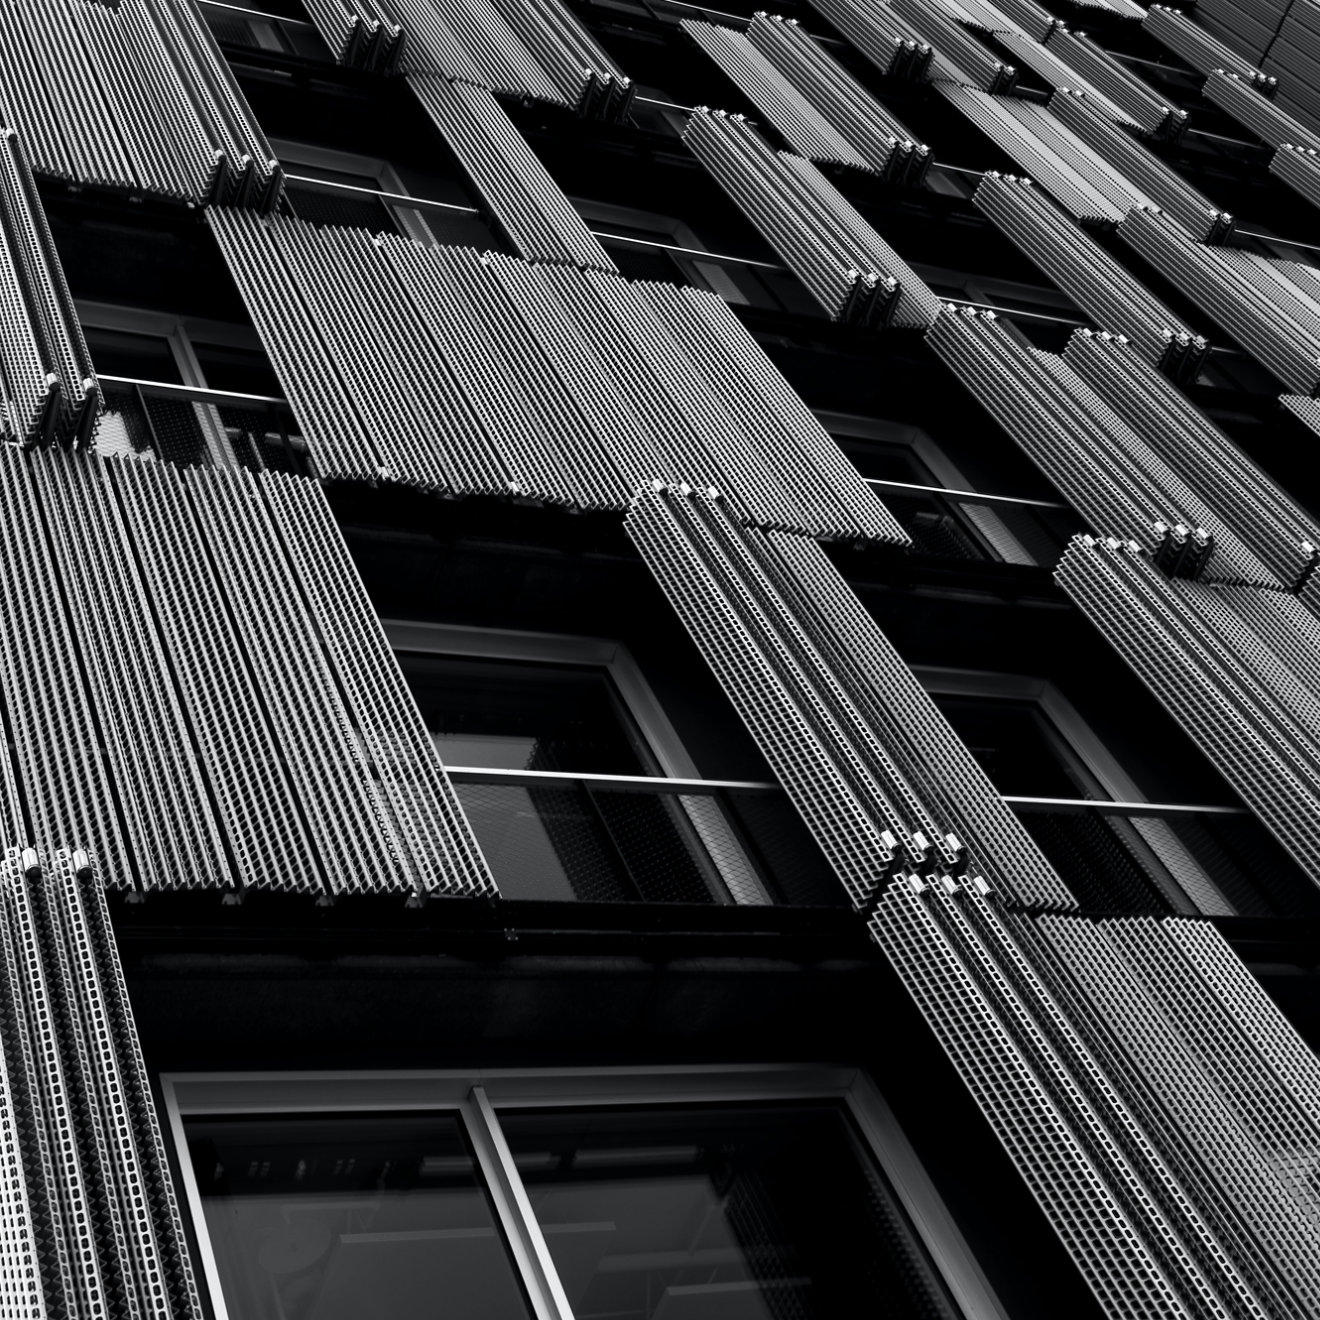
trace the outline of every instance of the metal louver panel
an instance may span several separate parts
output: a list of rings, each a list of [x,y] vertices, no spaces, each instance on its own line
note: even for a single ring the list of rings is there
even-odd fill
[[[1080,331],[1072,336],[1063,356],[1076,373],[1164,459],[1222,518],[1287,587],[1294,588],[1312,573],[1320,543],[1320,526],[1230,440],[1224,433],[1210,423],[1171,383],[1139,358],[1130,345],[1110,335]]]
[[[615,275],[527,263],[466,248],[426,248],[405,240],[214,209],[207,215],[294,409],[320,475],[404,482],[441,494],[514,496],[584,508],[624,509],[638,483],[656,478],[737,489],[749,521],[823,536],[907,543],[902,530],[860,479],[756,343],[714,295],[631,283]]]
[[[927,80],[932,74],[933,51],[930,43],[885,4],[868,4],[863,0],[812,0],[812,6],[846,37],[883,75],[920,80]],[[952,70],[946,65],[946,72],[952,74]]]
[[[0,7],[0,50],[12,75],[6,90],[11,125],[30,145],[33,170],[70,182],[199,203],[216,201],[271,210],[278,202],[283,183],[279,164],[192,0],[122,0],[114,9],[75,0],[36,0]]]
[[[496,92],[568,107],[570,99],[558,88],[490,0],[394,0],[404,14],[434,12],[439,35],[433,34],[431,22],[422,23],[414,16],[408,23],[409,34],[402,64],[403,71],[424,74],[437,73]],[[453,43],[438,37],[453,34]]]
[[[957,23],[952,16],[928,0],[892,0],[891,7],[894,13],[931,45],[934,52],[932,75],[937,78],[952,77],[954,81],[979,88],[988,93],[1009,92],[1016,82],[1017,70],[999,59],[996,55]]]
[[[303,0],[306,10],[338,63],[372,72],[392,73],[397,69],[403,46],[404,36],[402,29],[369,0]]]
[[[1131,72],[1129,68],[1083,32],[1072,32],[1060,22],[1043,39],[1048,50],[1066,65],[1077,71],[1090,85],[1104,95],[1146,133],[1156,137],[1176,139],[1187,125],[1187,111],[1167,106],[1153,89]]]
[[[944,870],[986,870],[1026,901],[1072,906],[1073,900],[917,682],[813,539],[741,528],[724,511],[720,497],[683,488],[667,490],[658,482],[639,491],[625,527],[855,903],[863,905],[895,866],[932,865]]]
[[[13,130],[0,130],[0,361],[4,383],[4,428],[9,437],[25,444],[51,440],[80,445],[88,442],[98,409],[99,399],[95,376],[80,324],[30,169]]]
[[[942,82],[935,89],[998,146],[1078,220],[1114,226],[1141,197],[1127,180],[1116,174],[1074,134],[1040,106],[1016,98],[990,96],[975,89]]]
[[[1279,397],[1279,404],[1293,415],[1320,438],[1320,402],[1313,398],[1299,395],[1284,394]]]
[[[1275,153],[1268,166],[1269,173],[1285,183],[1314,206],[1320,207],[1320,155],[1315,150],[1303,148],[1290,143],[1283,143]]]
[[[1208,246],[1193,240],[1185,230],[1167,217],[1136,207],[1118,228],[1118,235],[1161,272],[1289,389],[1312,395],[1320,388],[1320,308],[1309,294],[1266,263],[1253,263],[1243,251]]]
[[[909,130],[794,21],[761,13],[754,18],[747,31],[747,39],[823,116],[876,173],[892,181],[916,184],[922,181],[932,160],[928,146],[915,140]],[[785,137],[798,152],[816,161],[829,159],[804,148],[786,132]]]
[[[614,271],[618,270],[493,96],[487,90],[433,76],[410,74],[408,84],[480,194],[487,209],[522,255],[528,258]]]
[[[1320,697],[1304,675],[1289,667],[1231,593],[1212,586],[1162,579],[1139,552],[1124,543],[1075,537],[1055,576],[1065,590],[1312,879],[1320,884],[1320,707]],[[1294,598],[1264,592],[1248,594],[1246,603],[1290,610],[1292,623],[1320,636],[1320,623],[1304,624],[1306,608]]]
[[[1272,94],[1278,80],[1269,76],[1201,27],[1184,13],[1159,4],[1152,4],[1142,23],[1143,28],[1161,44],[1203,75],[1209,76],[1219,69],[1238,75],[1267,94]]]
[[[1065,89],[1084,95],[1111,119],[1134,128],[1143,127],[1119,104],[1102,91],[1074,66],[1070,65],[1052,48],[1017,32],[996,33],[999,43],[1009,51],[1021,66],[1029,68],[1049,87],[1056,90]]]
[[[682,140],[796,274],[832,319],[875,325],[929,326],[940,304],[916,275],[809,161],[786,153],[776,154],[742,118],[699,108],[692,114]]]
[[[1313,152],[1320,148],[1320,134],[1314,133],[1265,97],[1247,81],[1236,75],[1218,69],[1211,72],[1202,90],[1202,95],[1270,146],[1279,147],[1286,143]]]
[[[863,169],[870,168],[867,158],[800,88],[743,34],[705,21],[685,19],[678,26],[702,48],[795,149],[811,159]]]
[[[1238,538],[1232,525],[1163,457],[1091,392],[1061,359],[1024,349],[997,324],[993,314],[947,307],[927,336],[928,344],[1096,531],[1136,539],[1175,571],[1184,574],[1211,572],[1237,580],[1273,582],[1269,570]]]
[[[994,0],[993,4],[985,0],[957,0],[957,7],[967,14],[966,22],[987,32],[995,34],[1007,32],[1023,34],[1035,41],[1043,42],[1060,21],[1032,0]]]
[[[0,999],[6,1024],[0,1043],[8,1141],[4,1182],[6,1235],[0,1250],[7,1306],[15,1316],[130,1315],[149,1320],[199,1320],[203,1314],[147,1074],[141,1054],[101,886],[86,852],[56,852],[47,859],[31,849],[9,849],[0,865]]]
[[[1056,92],[1049,101],[1049,112],[1066,126],[1127,183],[1129,192],[1135,196],[1132,204],[1151,204],[1166,212],[1185,227],[1195,238],[1210,242],[1224,241],[1230,236],[1235,222],[1231,215],[1220,210],[1183,180],[1176,172],[1121,128],[1112,123],[1084,97],[1068,92]]]
[[[1258,63],[1280,29],[1280,25],[1291,5],[1291,0],[1198,0],[1196,11],[1198,24],[1213,32],[1240,55]]]
[[[1176,376],[1195,377],[1209,346],[1205,339],[1196,335],[1090,237],[1026,180],[991,172],[984,175],[972,202],[1038,267],[1103,329],[1125,334],[1146,360]]]

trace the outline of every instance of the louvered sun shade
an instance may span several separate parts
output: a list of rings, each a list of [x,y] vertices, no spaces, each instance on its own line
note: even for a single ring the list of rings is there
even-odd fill
[[[932,73],[933,50],[929,42],[895,13],[887,4],[868,3],[864,0],[812,0],[812,6],[848,39],[850,43],[870,61],[882,75],[925,81]]]
[[[1209,346],[1205,339],[1196,335],[1078,226],[1028,181],[991,172],[984,175],[972,202],[1038,267],[1102,328],[1126,335],[1146,360],[1176,376],[1195,376]]]
[[[374,71],[440,75],[491,91],[571,107],[580,114],[612,120],[626,119],[635,91],[634,85],[560,0],[308,0],[307,9],[339,63]]]
[[[1320,207],[1320,155],[1314,150],[1306,149],[1286,143],[1279,147],[1269,163],[1269,172],[1285,183],[1314,206]]]
[[[814,539],[739,527],[717,495],[656,484],[640,490],[624,525],[854,902],[862,906],[882,885],[891,870],[913,867],[986,874],[1025,902],[1073,906],[1071,896]]]
[[[427,75],[409,74],[407,83],[481,196],[486,208],[519,252],[526,258],[612,271],[617,268],[494,97],[486,89]]]
[[[1118,228],[1119,236],[1166,277],[1292,391],[1313,394],[1320,388],[1320,306],[1313,291],[1290,276],[1283,266],[1236,249],[1213,247],[1195,241],[1182,227],[1163,215],[1136,207]]]
[[[691,116],[682,140],[795,273],[832,319],[870,325],[929,326],[940,305],[928,288],[811,162],[785,152],[776,154],[742,118],[698,108]]]
[[[3,429],[7,438],[25,445],[51,441],[80,445],[87,443],[97,413],[98,391],[85,340],[27,161],[13,130],[0,129],[0,389],[3,393]]]
[[[1151,36],[1201,74],[1209,76],[1219,69],[1238,75],[1267,94],[1272,94],[1277,82],[1197,24],[1195,20],[1180,11],[1158,4],[1152,4],[1141,25]]]
[[[893,181],[918,183],[930,166],[930,149],[914,141],[909,131],[795,22],[758,13],[745,34],[697,20],[683,20],[679,26],[702,47],[794,149],[811,160],[866,170]]]
[[[1298,598],[1284,593],[1169,580],[1155,571],[1142,553],[1125,542],[1075,538],[1056,571],[1060,585],[1179,723],[1315,883],[1320,883],[1320,686],[1315,658],[1320,652],[1320,621]]]
[[[907,538],[744,328],[715,294],[559,267],[541,266],[465,248],[427,248],[402,240],[217,210],[208,215],[322,476],[406,482],[436,493],[513,495],[581,508],[624,509],[635,486],[656,477],[735,489],[749,521],[821,535],[905,543]]]
[[[0,1092],[0,1276],[6,1314],[26,1320],[49,1316],[133,1316],[148,1320],[199,1320],[203,1314],[146,1069],[142,1056],[100,882],[86,853],[9,849],[0,863]]]
[[[1060,22],[1043,39],[1048,51],[1084,77],[1089,84],[1105,96],[1146,133],[1152,136],[1172,139],[1178,137],[1187,124],[1187,111],[1170,108],[1145,82],[1132,73],[1128,67],[1083,32],[1072,32]]]
[[[1147,365],[1128,344],[1108,334],[1074,333],[1063,355],[1066,362],[1110,408],[1145,439],[1251,549],[1289,589],[1310,576],[1320,542],[1320,526],[1159,373]]]
[[[1109,118],[1135,129],[1143,127],[1117,102],[1113,100],[1074,66],[1068,63],[1052,45],[1045,45],[1020,33],[1006,32],[996,34],[998,40],[1020,65],[1029,68],[1051,89],[1067,89],[1083,94]]]
[[[13,787],[40,837],[92,843],[110,881],[150,888],[246,886],[328,892],[472,893],[491,889],[485,868],[318,485],[298,479],[82,458],[0,451],[6,504],[20,513],[3,527],[6,560],[25,569],[4,579],[6,616],[20,622],[0,645],[0,690],[16,752]],[[50,665],[45,651],[19,642],[32,636],[80,663]],[[25,837],[10,805],[12,838]]]
[[[1210,924],[1180,919],[1116,918],[1098,921],[1059,915],[1026,916],[1008,911],[981,887],[904,877],[891,882],[870,923],[876,938],[1107,1314],[1126,1317],[1267,1316],[1303,1320],[1320,1302],[1320,1259],[1314,1227],[1320,1205],[1306,1175],[1319,1140],[1320,1083],[1314,1057]]]
[[[198,203],[215,202],[269,209],[277,204],[282,186],[281,170],[262,131],[192,0],[122,0],[115,8],[73,0],[32,0],[0,7],[0,55],[6,71],[5,100],[11,124],[23,137],[34,171],[78,185],[92,185]]]
[[[1017,79],[1017,68],[1005,62],[958,23],[953,14],[925,0],[891,0],[890,7],[897,16],[932,47],[934,53],[931,72],[935,79],[947,79],[991,93],[1011,91]]]
[[[1177,457],[1145,440],[1145,432],[1128,425],[1058,357],[1025,349],[989,314],[947,307],[927,336],[927,343],[1095,530],[1133,538],[1155,553],[1170,571],[1193,575],[1204,571],[1236,580],[1273,583],[1274,576],[1219,508],[1203,497],[1177,466]]]

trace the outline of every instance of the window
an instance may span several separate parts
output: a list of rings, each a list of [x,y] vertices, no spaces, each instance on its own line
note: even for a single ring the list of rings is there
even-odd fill
[[[380,1320],[436,1314],[451,1320],[536,1316],[554,1320],[776,1320],[785,1314],[811,1320],[869,1310],[894,1318],[1003,1314],[883,1099],[859,1070],[804,1065],[386,1074],[167,1076],[161,1082],[216,1320]]]
[[[750,784],[709,791],[627,648],[609,639],[387,621],[387,632],[503,896],[508,899],[766,904],[784,895],[771,871],[817,875],[818,903],[832,904],[839,888],[808,860],[794,855],[792,841],[777,840],[773,867],[747,826],[757,815],[741,798],[770,800],[780,812],[783,799],[773,784]]]

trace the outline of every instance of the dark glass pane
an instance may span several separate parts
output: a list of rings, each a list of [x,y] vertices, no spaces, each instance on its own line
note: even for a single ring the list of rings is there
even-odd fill
[[[450,1116],[370,1115],[317,1117],[300,1115],[189,1120],[188,1144],[229,1314],[242,1320],[409,1320],[422,1315],[443,1314],[447,1320],[524,1320],[530,1313],[457,1119]]]
[[[646,774],[652,770],[640,739],[619,700],[607,673],[600,669],[406,653],[399,657],[419,702],[419,706],[445,760],[455,765],[610,774]]]
[[[209,343],[195,342],[194,349],[208,387],[215,390],[278,397],[283,393],[276,375],[263,351]]]
[[[181,384],[183,380],[168,341],[165,337],[85,326],[84,333],[93,362],[98,373],[135,379]]]
[[[837,1106],[666,1108],[501,1114],[501,1122],[576,1318],[584,1320],[832,1320],[848,1316],[934,1318],[952,1315],[940,1286],[909,1229],[891,1191]]]

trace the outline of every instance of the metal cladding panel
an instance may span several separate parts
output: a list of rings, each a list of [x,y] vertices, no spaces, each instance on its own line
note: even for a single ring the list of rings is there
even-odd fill
[[[1064,125],[1125,182],[1133,200],[1130,205],[1151,205],[1169,214],[1195,238],[1207,242],[1225,241],[1231,234],[1235,219],[1186,183],[1179,174],[1119,126],[1112,123],[1099,108],[1082,95],[1067,91],[1056,91],[1049,101],[1049,114]]]
[[[1134,129],[1143,129],[1143,125],[1129,114],[1125,108],[1089,79],[1077,68],[1065,60],[1054,48],[1017,32],[996,33],[999,44],[1009,51],[1020,65],[1029,68],[1049,87],[1056,90],[1063,89],[1084,95],[1112,120]]]
[[[1143,1238],[1141,1222],[1125,1211],[1103,1174],[1114,1172],[1093,1154],[1060,1107],[1037,1069],[1042,1063],[1002,1017],[1003,1001],[997,1006],[977,982],[951,934],[934,915],[931,885],[906,875],[891,882],[875,908],[871,930],[1096,1297],[1109,1315],[1131,1317],[1190,1316],[1207,1312],[1187,1306]]]
[[[915,140],[910,131],[795,21],[765,14],[755,15],[745,37],[825,118],[872,171],[889,180],[917,184],[923,180],[932,160],[929,148]],[[820,162],[831,158],[814,152],[785,132],[786,140],[800,153]]]
[[[34,850],[10,849],[0,867],[0,995],[7,1019],[0,1041],[6,1078],[27,1102],[7,1176],[6,1239],[0,1250],[7,1316],[133,1316],[148,1320],[200,1320],[201,1307],[147,1076],[139,1048],[102,892],[86,853],[57,852],[47,861]]]
[[[777,153],[740,117],[699,109],[691,115],[682,140],[796,274],[832,319],[868,324],[926,326],[934,319],[939,303],[921,281],[810,162],[787,153]]]
[[[1083,994],[1104,1019],[1104,1025],[1168,1120],[1150,1129],[1163,1144],[1177,1133],[1193,1150],[1181,1153],[1166,1144],[1170,1161],[1193,1186],[1203,1167],[1227,1203],[1215,1215],[1220,1243],[1250,1281],[1266,1316],[1304,1317],[1314,1314],[1316,1296],[1313,1267],[1299,1256],[1314,1255],[1313,1236],[1289,1190],[1225,1105],[1217,1076],[1203,1068],[1188,1043],[1149,993],[1140,955],[1134,955],[1119,929],[1127,919],[1098,922],[1059,916],[1044,916],[1035,921],[1040,934],[1052,945]],[[1296,1245],[1302,1237],[1310,1239],[1300,1253]]]
[[[974,89],[940,81],[935,89],[1032,177],[1075,219],[1110,225],[1117,224],[1142,197],[1128,180],[1121,177],[1050,113],[1035,104],[1009,97],[991,96]]]
[[[21,135],[30,139],[34,169],[68,182],[201,203],[218,200],[267,210],[277,204],[282,186],[281,171],[262,132],[192,0],[122,0],[113,8],[70,0],[36,0],[22,4],[0,5],[0,46],[14,75],[9,110]]]
[[[1264,88],[1272,89],[1277,82],[1199,25],[1182,11],[1152,3],[1141,25],[1157,41],[1203,75],[1210,76],[1217,70],[1233,73]]]
[[[133,554],[134,536],[125,523],[102,462],[53,454],[31,461],[31,498],[41,503],[73,630],[83,642],[81,652],[92,703],[101,721],[110,773],[115,783],[134,862],[144,888],[221,886],[231,883],[220,832],[209,802],[207,787],[170,674],[170,664],[151,616],[151,601]]]
[[[887,5],[866,4],[861,0],[812,0],[812,6],[846,37],[883,75],[927,81],[932,72],[933,51],[929,42]],[[946,73],[953,74],[952,67],[945,64]]]
[[[683,19],[678,26],[711,57],[793,148],[809,158],[865,170],[874,166],[849,138],[816,103],[813,97],[774,62],[769,52],[761,50],[748,35],[699,20]]]
[[[490,212],[523,257],[617,272],[617,268],[492,95],[483,88],[448,81],[440,77],[410,73],[407,83],[464,169]]]
[[[126,521],[134,528],[140,565],[156,606],[156,614],[172,662],[184,709],[190,721],[236,866],[238,884],[247,887],[323,891],[320,871],[274,732],[212,557],[216,551],[197,522],[185,485],[172,470],[135,462],[121,462],[113,466],[115,486],[124,506]]]
[[[1094,88],[1119,108],[1146,133],[1156,137],[1176,139],[1187,126],[1187,111],[1168,107],[1154,89],[1136,75],[1122,62],[1083,32],[1073,32],[1058,22],[1046,36],[1038,37],[1055,57],[1077,72]]]
[[[961,26],[950,12],[931,0],[891,0],[893,12],[930,44],[935,53],[933,74],[937,79],[952,76],[954,81],[976,87],[988,93],[1011,91],[1017,79],[1017,68],[1003,62],[988,48]]]
[[[1211,72],[1202,90],[1202,95],[1270,146],[1279,147],[1286,143],[1313,153],[1320,148],[1320,137],[1265,97],[1255,86],[1240,76],[1217,69]]]
[[[1293,391],[1314,395],[1320,387],[1320,332],[1315,328],[1313,302],[1273,271],[1222,255],[1219,249],[1195,242],[1182,228],[1165,217],[1135,208],[1119,228],[1119,235],[1181,289],[1268,370]]]
[[[916,682],[812,540],[783,533],[762,533],[738,527],[712,495],[648,488],[640,492],[625,526],[856,904],[864,902],[894,865],[983,866],[1016,887],[1024,901],[1072,906],[1072,897],[1045,863]]]
[[[424,0],[438,14],[447,30],[453,34],[480,73],[472,85],[501,93],[569,107],[568,98],[559,90],[497,8],[488,0]],[[402,66],[405,72],[430,73],[430,68],[414,67],[412,52],[406,51]],[[451,68],[442,68],[438,71],[454,77],[463,77]],[[417,50],[422,60],[428,59],[426,50]]]
[[[0,685],[14,741],[14,761],[29,819],[43,837],[59,840],[83,839],[95,842],[115,877],[131,877],[92,707],[79,673],[78,656],[83,639],[76,637],[63,607],[56,569],[47,539],[44,513],[34,495],[27,458],[13,447],[0,447],[0,491],[9,514],[0,528],[0,544],[8,571],[0,577],[0,593],[6,625],[0,637]],[[7,805],[12,839],[24,840],[27,833],[13,797]]]
[[[1314,150],[1296,146],[1290,143],[1283,143],[1275,153],[1268,166],[1269,172],[1315,206],[1320,207],[1320,155]]]
[[[968,25],[993,34],[1008,32],[1026,36],[1035,41],[1044,42],[1060,21],[1032,0],[995,0],[994,4],[985,0],[955,0],[954,9],[961,11],[960,20]]]
[[[423,893],[494,894],[495,886],[431,738],[318,483],[277,474],[265,474],[258,480],[290,566],[291,579],[298,584],[365,752],[379,778],[379,788],[415,884]]]
[[[1199,746],[1257,816],[1311,877],[1320,884],[1320,720],[1316,719],[1316,695],[1240,617],[1230,626],[1231,608],[1215,587],[1169,581],[1155,572],[1138,552],[1122,544],[1075,537],[1055,574],[1061,586]]]
[[[990,172],[984,175],[972,201],[1022,252],[1103,329],[1125,334],[1145,359],[1175,375],[1195,375],[1209,346],[1205,339],[1196,335],[1073,221],[1051,203],[1030,181]]]
[[[1320,540],[1320,526],[1176,389],[1170,382],[1143,362],[1131,346],[1110,335],[1079,331],[1072,336],[1063,357],[1083,380],[1181,475],[1288,588],[1294,589],[1312,573]]]

